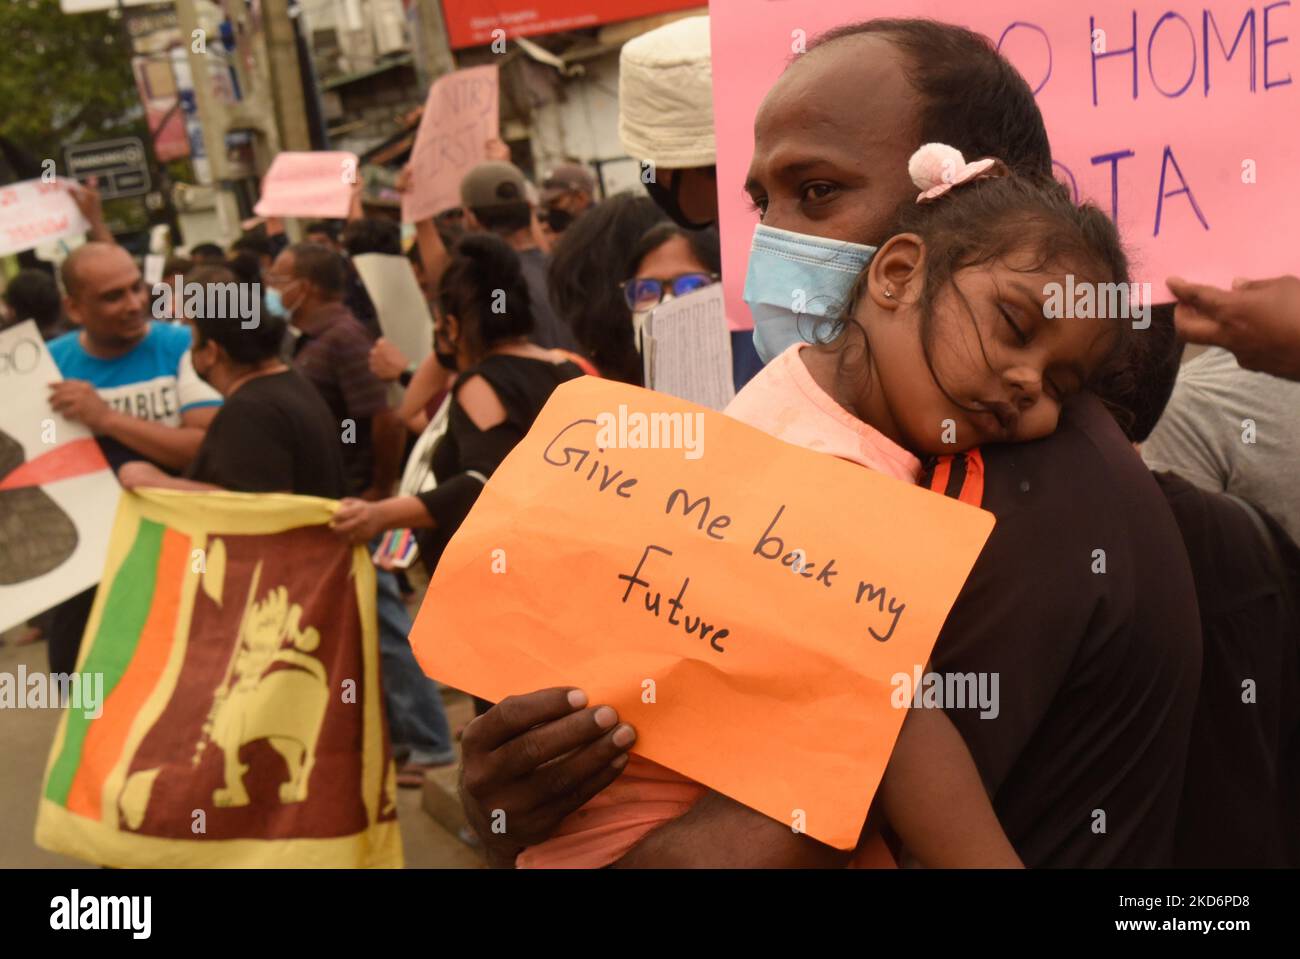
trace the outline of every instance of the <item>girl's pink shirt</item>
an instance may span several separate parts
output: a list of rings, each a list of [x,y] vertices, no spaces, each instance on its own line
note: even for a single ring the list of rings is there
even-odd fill
[[[726,414],[786,442],[815,451],[827,453],[901,480],[915,484],[922,469],[919,459],[872,427],[849,413],[816,383],[800,355],[810,345],[802,343],[788,348],[756,375],[735,397],[725,410]]]
[[[915,456],[845,410],[813,380],[800,354],[809,344],[793,345],[760,371],[735,397],[724,412],[730,416],[792,444],[844,459],[907,482],[916,483],[922,466]],[[649,832],[688,811],[709,788],[632,753],[626,768],[616,781],[562,822],[551,838],[520,853],[515,864],[520,868],[601,868],[620,859]],[[888,850],[878,838],[859,849],[852,866],[893,866]]]

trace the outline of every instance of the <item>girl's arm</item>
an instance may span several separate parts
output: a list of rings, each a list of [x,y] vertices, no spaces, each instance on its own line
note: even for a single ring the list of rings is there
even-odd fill
[[[329,524],[332,531],[353,543],[366,543],[384,530],[402,528],[429,528],[435,524],[421,500],[413,496],[398,496],[371,502],[350,497],[341,501]]]
[[[1024,867],[999,823],[977,769],[959,732],[941,709],[909,708],[875,801],[906,848],[927,868],[1020,868]]]
[[[416,223],[416,240],[424,270],[431,290],[437,288],[437,284],[449,261],[449,255],[432,219],[425,219]],[[412,172],[409,162],[399,173],[395,185],[398,192],[403,193],[409,189]]]
[[[908,849],[925,867],[952,868],[1021,867],[1021,862],[1003,834],[963,740],[941,710],[910,709],[863,831],[863,840],[874,830],[879,814],[883,812]],[[746,868],[842,867],[851,854],[825,845],[731,799],[711,791],[684,814],[657,827],[614,865],[621,868],[741,867]]]
[[[460,455],[459,472],[433,489],[415,496],[392,497],[374,502],[345,498],[329,524],[336,533],[354,543],[367,542],[383,530],[399,528],[457,528],[472,507],[484,483],[522,436],[506,422],[507,414],[496,393],[482,376],[477,375],[457,384],[448,430],[456,442]]]
[[[407,429],[416,434],[421,433],[428,424],[429,419],[425,409],[429,401],[436,395],[449,387],[452,374],[439,363],[435,355],[430,354],[419,366],[414,373],[396,413],[397,417],[406,425]]]
[[[883,813],[908,850],[927,868],[1021,868],[1022,863],[1002,831],[963,739],[941,709],[909,709],[863,833],[873,831],[878,814]],[[793,835],[789,827],[715,793],[710,793],[683,815],[655,829],[615,865],[622,867],[780,867],[844,865],[849,856],[802,835]]]

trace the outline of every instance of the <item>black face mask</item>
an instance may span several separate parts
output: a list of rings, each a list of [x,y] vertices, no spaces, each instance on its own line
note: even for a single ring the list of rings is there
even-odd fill
[[[573,214],[563,209],[552,207],[546,211],[545,221],[551,231],[558,234],[564,232],[574,219]]]
[[[714,224],[713,220],[699,222],[689,219],[682,210],[679,201],[679,193],[683,176],[674,174],[671,188],[665,188],[655,180],[644,184],[651,198],[677,225],[689,230],[702,230]]]
[[[458,372],[457,358],[455,353],[445,353],[435,349],[434,354],[437,361],[443,368],[451,372]]]
[[[439,364],[445,369],[451,372],[458,372],[457,359],[457,344],[453,343],[451,351],[445,351],[440,348],[439,336],[435,334],[433,342],[433,349],[434,355]]]

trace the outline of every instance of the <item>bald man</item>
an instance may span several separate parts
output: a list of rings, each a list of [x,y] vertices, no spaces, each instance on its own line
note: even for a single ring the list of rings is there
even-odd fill
[[[197,377],[190,362],[190,328],[152,321],[147,312],[149,297],[140,272],[129,252],[116,244],[95,241],[78,248],[62,265],[66,313],[77,328],[47,344],[64,380],[50,385],[50,406],[62,416],[81,423],[95,433],[113,469],[130,460],[146,459],[172,471],[180,471],[192,460],[221,401],[219,394]],[[56,607],[50,638],[51,672],[72,672],[94,592],[93,588]]]

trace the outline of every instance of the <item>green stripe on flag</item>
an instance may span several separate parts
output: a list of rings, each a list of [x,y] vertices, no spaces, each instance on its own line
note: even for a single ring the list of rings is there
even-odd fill
[[[134,654],[153,602],[159,556],[164,526],[150,520],[141,520],[134,543],[113,579],[96,634],[81,671],[85,674],[103,673],[105,703],[125,672]],[[66,805],[68,794],[81,761],[83,744],[92,719],[86,717],[83,711],[69,708],[66,713],[66,730],[62,749],[50,772],[44,796],[61,805]]]

